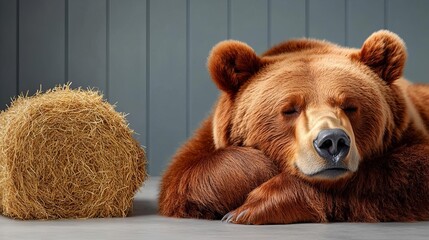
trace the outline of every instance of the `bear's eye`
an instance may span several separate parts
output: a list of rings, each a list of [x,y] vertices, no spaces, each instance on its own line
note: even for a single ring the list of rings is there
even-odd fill
[[[298,114],[299,111],[298,111],[296,107],[290,107],[292,108],[288,108],[284,110],[283,111],[283,115],[288,116],[292,116]]]
[[[354,113],[356,112],[358,108],[355,106],[344,106],[346,107],[341,107],[344,112],[347,113]]]

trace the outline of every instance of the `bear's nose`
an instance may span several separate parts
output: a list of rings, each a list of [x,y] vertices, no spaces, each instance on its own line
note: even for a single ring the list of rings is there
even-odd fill
[[[350,139],[346,132],[341,129],[327,129],[319,132],[317,138],[313,142],[314,147],[317,153],[323,158],[328,161],[332,164],[336,164],[344,159],[347,155],[350,149]]]

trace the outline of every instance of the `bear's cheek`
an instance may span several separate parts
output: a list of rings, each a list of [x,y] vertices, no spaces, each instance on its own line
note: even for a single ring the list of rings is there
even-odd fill
[[[258,122],[253,125],[248,123],[249,130],[244,135],[244,146],[248,146],[256,148],[264,152],[265,155],[274,161],[283,169],[287,168],[293,160],[296,151],[295,128],[294,123],[284,124],[283,119],[270,119],[263,122]]]
[[[386,124],[381,118],[381,112],[377,115],[367,116],[363,116],[359,121],[353,124],[353,127],[355,131],[356,141],[357,147],[360,154],[363,159],[369,158],[373,155],[375,155],[379,153],[383,150],[384,146],[384,132],[386,129]]]

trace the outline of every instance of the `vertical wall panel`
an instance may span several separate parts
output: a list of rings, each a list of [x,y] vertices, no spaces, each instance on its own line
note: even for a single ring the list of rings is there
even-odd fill
[[[31,93],[40,88],[40,84],[45,90],[65,81],[65,0],[41,0],[37,1],[31,0],[21,0],[19,3],[19,91],[25,92],[29,90]]]
[[[360,48],[368,36],[374,32],[380,29],[384,29],[384,0],[348,0],[347,13],[348,13],[347,30],[347,45],[353,47]]]
[[[429,63],[427,60],[427,56],[429,56],[429,49],[428,45],[429,41],[429,16],[428,12],[429,6],[429,1],[423,0],[408,1],[390,0],[388,2],[387,22],[388,28],[398,34],[405,42],[407,44],[408,56],[407,64],[405,70],[405,75],[410,81],[417,82],[429,82],[429,78],[428,73]]]
[[[210,112],[217,96],[219,92],[209,76],[206,65],[208,54],[212,47],[220,41],[227,39],[227,0],[211,1],[213,0],[190,0],[189,52],[189,101],[189,135],[198,127],[200,123]]]
[[[17,0],[1,0],[0,3],[0,111],[6,108],[6,105],[10,104],[10,99],[16,95],[17,87],[17,24]]]
[[[267,50],[268,44],[268,6],[267,1],[255,0],[231,0],[231,21],[230,26],[231,30],[231,38],[245,42],[251,46],[256,52],[260,54]]]
[[[109,101],[112,103],[117,103],[117,110],[123,112],[130,114],[126,117],[130,123],[130,127],[138,134],[135,137],[144,145],[146,144],[146,81],[146,1],[136,0],[110,0],[109,53],[109,93]]]
[[[186,21],[187,7],[186,0],[157,0],[155,1],[150,1],[150,64],[149,102],[150,108],[149,127],[149,158],[151,162],[150,171],[151,174],[160,174],[170,160],[176,149],[186,140],[186,128],[187,124],[186,119],[186,88],[187,84],[186,75]]]
[[[305,5],[306,1],[300,0],[271,0],[270,7],[270,27],[271,25],[270,35],[271,45],[274,45],[286,40],[293,38],[300,38],[305,37],[306,33],[306,7]]]
[[[345,0],[308,0],[309,4],[308,9],[309,7],[309,37],[314,38],[324,39],[343,45],[345,44],[345,19],[346,21],[345,12]]]
[[[93,87],[98,87],[101,91],[106,92],[106,22],[106,0],[69,0],[69,16],[68,20],[69,24],[68,39],[69,44],[68,53],[68,61],[69,67],[67,80],[73,82],[72,86]]]

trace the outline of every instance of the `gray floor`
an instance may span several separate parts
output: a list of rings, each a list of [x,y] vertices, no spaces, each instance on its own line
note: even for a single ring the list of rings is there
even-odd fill
[[[13,239],[110,239],[118,240],[125,239],[211,239],[329,239],[429,239],[429,222],[403,223],[386,223],[374,224],[352,223],[317,224],[304,224],[257,226],[246,226],[222,223],[218,221],[211,221],[187,219],[175,219],[158,216],[156,212],[157,205],[156,201],[158,178],[151,178],[136,198],[134,214],[128,218],[76,220],[42,221],[21,221],[0,217],[0,240]]]

